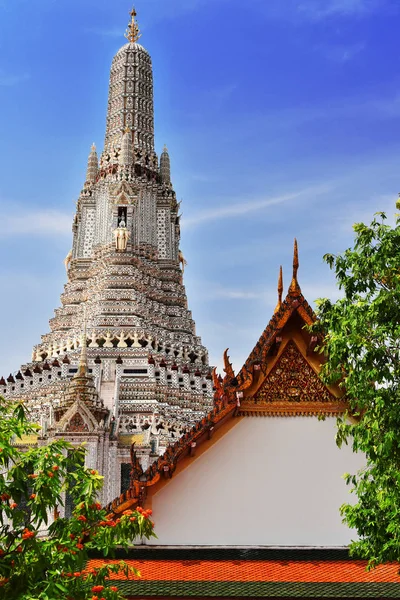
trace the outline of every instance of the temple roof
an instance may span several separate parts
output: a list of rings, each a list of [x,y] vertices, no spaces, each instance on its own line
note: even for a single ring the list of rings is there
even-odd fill
[[[129,598],[167,598],[171,597],[188,598],[228,597],[277,598],[319,598],[323,597],[338,598],[399,598],[398,564],[382,565],[370,571],[366,571],[366,562],[350,559],[346,550],[314,549],[194,548],[168,549],[157,548],[138,548],[129,551],[128,564],[139,570],[142,577],[128,580],[117,574],[111,575],[112,583]],[[102,561],[92,560],[87,567],[96,568]]]
[[[323,341],[304,329],[304,325],[312,325],[316,320],[316,315],[304,297],[297,279],[299,264],[297,242],[295,239],[292,278],[285,300],[281,301],[282,276],[280,272],[278,287],[279,301],[274,314],[238,375],[235,375],[226,350],[224,354],[225,379],[218,377],[215,370],[213,374],[215,395],[213,410],[181,438],[167,448],[164,454],[144,472],[133,446],[131,451],[132,469],[130,489],[109,505],[109,510],[119,514],[128,508],[144,503],[148,493],[154,494],[177,472],[189,466],[191,457],[207,449],[245,416],[330,416],[343,414],[347,407],[340,388],[327,388],[319,378],[318,372],[324,357],[316,351],[316,346]]]

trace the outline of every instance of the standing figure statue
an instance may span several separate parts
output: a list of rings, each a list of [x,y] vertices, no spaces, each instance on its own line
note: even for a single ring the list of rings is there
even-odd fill
[[[188,263],[187,262],[181,250],[179,250],[178,255],[179,262],[182,267],[182,274],[184,274],[185,267],[186,267]]]
[[[72,260],[72,251],[71,249],[64,260],[64,263],[66,271],[69,280],[69,267]]]
[[[126,226],[125,220],[122,218],[117,228],[113,232],[115,243],[116,251],[121,251],[121,252],[126,250],[130,234]]]

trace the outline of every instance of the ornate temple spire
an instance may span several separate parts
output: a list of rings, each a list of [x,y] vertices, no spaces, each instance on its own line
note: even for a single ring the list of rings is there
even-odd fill
[[[297,279],[297,275],[299,266],[298,249],[297,241],[295,237],[294,241],[294,245],[293,266],[293,271],[292,280],[289,289],[289,293],[295,295],[301,293],[301,290]]]
[[[278,312],[280,308],[282,303],[283,285],[283,273],[282,266],[280,266],[280,269],[278,281],[278,286],[277,290],[278,292],[278,302],[277,304],[274,313]]]
[[[154,160],[154,117],[153,94],[153,78],[151,57],[145,48],[137,42],[141,36],[136,19],[136,11],[132,8],[131,15],[131,20],[125,35],[129,43],[122,46],[114,56],[111,68],[105,142],[104,151],[106,158],[121,141],[121,132],[129,128],[134,132],[134,144],[144,156],[148,155],[148,160]]]
[[[124,132],[122,136],[121,147],[119,158],[119,164],[122,166],[128,166],[132,164],[133,160],[132,136],[131,130],[127,127]]]
[[[85,377],[87,374],[88,363],[87,354],[87,316],[86,303],[84,306],[84,327],[83,332],[81,338],[81,349],[79,365],[77,375],[77,377]]]
[[[160,158],[160,171],[161,179],[162,183],[169,184],[171,183],[170,160],[168,150],[166,145],[164,145],[164,148]]]
[[[125,37],[129,40],[130,43],[136,43],[140,38],[142,34],[140,32],[138,24],[135,19],[137,15],[135,8],[132,8],[132,10],[130,14],[131,18],[131,20],[125,33]]]
[[[98,163],[98,158],[95,145],[93,142],[91,149],[88,159],[86,178],[85,186],[89,186],[95,183],[97,178],[99,168]]]

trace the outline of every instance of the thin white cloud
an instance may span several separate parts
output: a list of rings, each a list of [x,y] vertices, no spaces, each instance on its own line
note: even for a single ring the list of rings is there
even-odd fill
[[[383,6],[385,0],[357,0],[304,0],[298,4],[298,12],[313,20],[320,20],[336,16],[348,17],[351,16],[362,16],[370,14],[378,9],[379,5]]]
[[[296,192],[280,195],[259,200],[249,200],[238,203],[220,206],[215,208],[208,209],[182,220],[182,226],[186,228],[191,227],[195,227],[202,224],[218,220],[222,218],[236,218],[277,205],[289,202],[302,197],[322,195],[332,190],[331,184],[323,184],[321,185],[307,188]]]
[[[0,235],[0,239],[8,237],[15,234],[21,234],[35,236],[63,236],[71,235],[71,215],[57,210],[39,210],[28,212],[24,209],[14,209],[13,213],[0,215],[2,225]]]
[[[202,299],[216,299],[239,300],[256,300],[265,299],[267,295],[265,292],[259,292],[243,289],[234,289],[227,287],[222,286],[218,287],[211,288],[208,287]]]
[[[0,69],[0,87],[12,87],[21,83],[29,79],[30,77],[27,73],[21,74],[13,74],[7,73]]]
[[[355,44],[349,45],[336,45],[318,46],[316,49],[318,53],[320,53],[330,60],[334,62],[342,63],[346,63],[351,61],[364,51],[366,47],[365,43],[360,42]]]

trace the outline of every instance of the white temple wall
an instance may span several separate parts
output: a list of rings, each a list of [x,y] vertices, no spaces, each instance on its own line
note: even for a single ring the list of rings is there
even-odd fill
[[[356,535],[340,522],[339,506],[354,499],[342,478],[345,472],[354,472],[363,466],[364,456],[353,454],[349,446],[339,450],[335,443],[336,419],[332,417],[320,422],[316,417],[246,417],[184,470],[178,474],[153,497],[153,516],[158,539],[150,543],[164,545],[339,546],[347,545]]]

